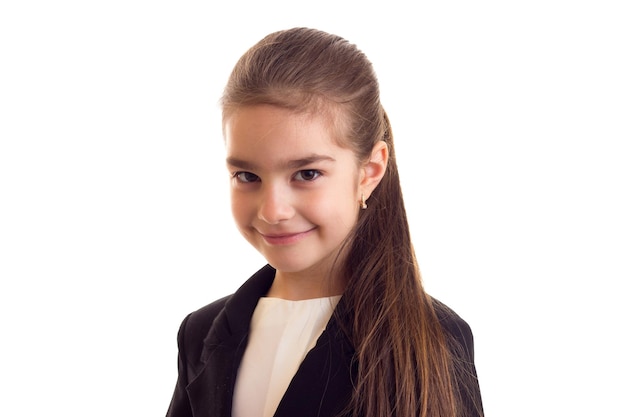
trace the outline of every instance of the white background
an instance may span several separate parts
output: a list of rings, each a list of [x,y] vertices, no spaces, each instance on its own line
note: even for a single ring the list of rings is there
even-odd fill
[[[294,26],[311,26],[339,34],[360,46],[374,63],[396,137],[400,169],[412,231],[427,290],[461,314],[474,328],[476,359],[487,416],[624,415],[624,290],[626,247],[625,198],[626,82],[626,17],[620,1],[419,1],[409,8],[394,1],[241,2],[139,1],[23,1],[4,1],[0,7],[0,414],[7,416],[164,416],[176,379],[176,333],[181,320],[189,312],[234,290],[264,262],[237,234],[230,217],[218,102],[224,83],[238,56],[267,33]]]

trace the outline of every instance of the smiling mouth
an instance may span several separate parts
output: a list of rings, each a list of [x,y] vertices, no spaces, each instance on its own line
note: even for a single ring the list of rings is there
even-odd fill
[[[277,234],[266,234],[260,233],[263,238],[268,244],[277,246],[282,245],[287,245],[296,243],[303,239],[311,233],[315,228],[302,232],[293,233]]]

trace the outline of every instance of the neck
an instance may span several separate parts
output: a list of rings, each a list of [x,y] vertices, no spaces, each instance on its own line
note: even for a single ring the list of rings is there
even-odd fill
[[[268,297],[280,298],[295,301],[341,295],[345,287],[345,282],[337,276],[334,277],[327,273],[320,274],[299,272],[295,273],[285,272],[277,270],[273,283],[267,294]]]

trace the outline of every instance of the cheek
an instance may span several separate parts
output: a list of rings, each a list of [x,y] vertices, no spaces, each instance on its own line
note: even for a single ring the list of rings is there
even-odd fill
[[[350,212],[358,212],[357,208],[359,207],[358,204],[360,197],[358,194],[359,187],[358,184],[358,179],[354,176],[346,176],[343,182],[343,186],[335,191],[334,201],[344,209]]]
[[[351,182],[349,177],[340,184],[346,184],[326,191],[323,195],[318,195],[309,205],[312,213],[325,222],[333,224],[338,229],[344,230],[353,226],[356,222],[359,212],[359,208],[357,195],[357,186]]]
[[[231,200],[231,209],[232,215],[236,223],[240,225],[245,222],[248,216],[249,206],[246,202],[244,198],[238,193],[231,191],[230,202]]]

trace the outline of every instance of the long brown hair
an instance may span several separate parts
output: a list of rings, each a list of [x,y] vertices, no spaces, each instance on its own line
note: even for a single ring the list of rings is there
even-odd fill
[[[358,48],[344,39],[318,30],[303,28],[296,28],[270,34],[246,52],[237,63],[229,79],[222,98],[223,117],[225,121],[238,107],[259,104],[268,104],[299,111],[324,111],[332,116],[341,133],[340,142],[353,150],[360,162],[366,162],[375,144],[383,139],[389,147],[388,170],[368,201],[368,210],[363,210],[346,246],[346,263],[340,268],[348,279],[342,302],[349,312],[350,321],[344,319],[342,324],[354,348],[359,371],[349,410],[355,415],[415,417],[418,409],[421,417],[460,417],[465,415],[463,400],[460,393],[467,369],[458,352],[462,348],[447,337],[439,322],[432,299],[424,292],[411,241],[395,158],[392,132],[388,118],[380,102],[378,81],[370,62]]]

